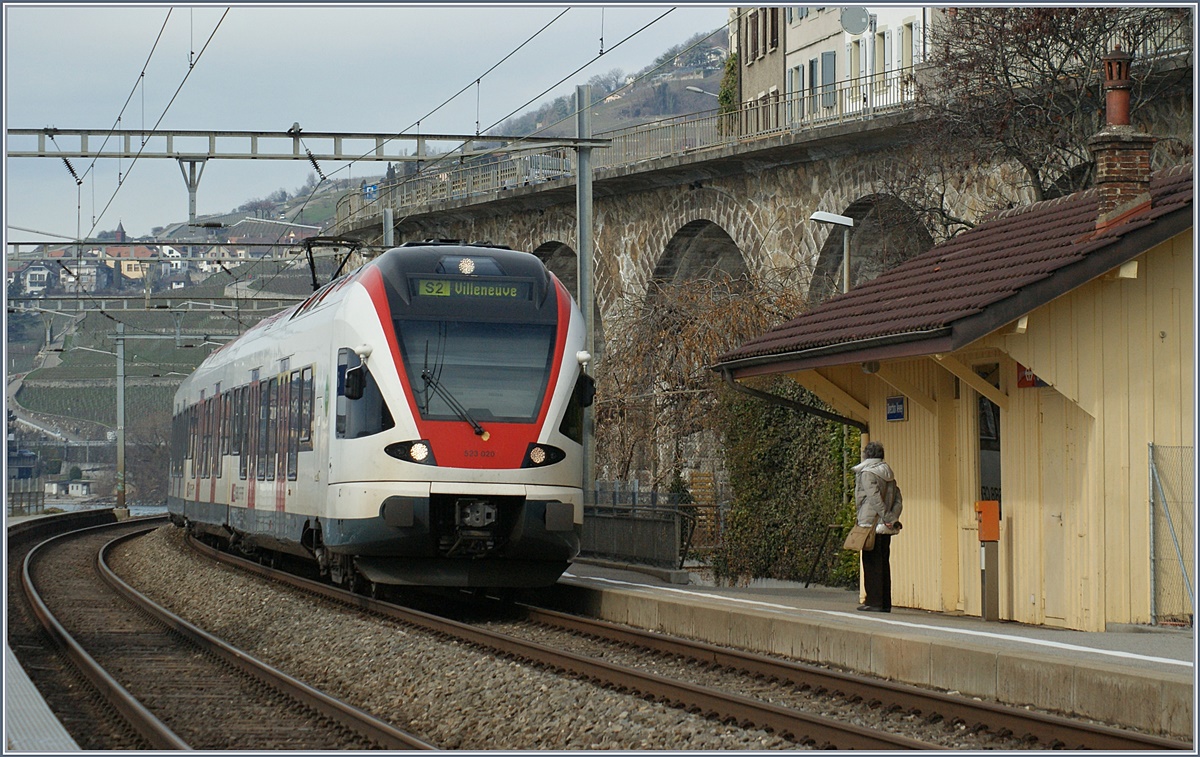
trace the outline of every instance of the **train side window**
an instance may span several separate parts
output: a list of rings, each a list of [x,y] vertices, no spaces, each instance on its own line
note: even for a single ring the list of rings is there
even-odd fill
[[[221,437],[220,451],[222,456],[230,454],[230,442],[231,408],[232,392],[225,392],[221,397],[221,407],[222,421],[220,439]]]
[[[289,400],[286,473],[287,479],[292,481],[297,480],[300,425],[301,417],[301,402],[302,386],[301,371],[297,370],[291,372],[289,391]]]
[[[582,443],[583,436],[584,408],[591,406],[595,393],[595,381],[587,374],[581,372],[577,380],[560,426],[560,433],[578,443]]]
[[[187,411],[187,457],[192,463],[191,478],[199,476],[200,438],[200,405],[194,403]]]
[[[314,386],[313,367],[309,366],[302,369],[299,429],[299,441],[301,450],[309,450],[313,449],[312,440],[313,404]]]
[[[172,417],[171,438],[171,453],[170,472],[172,477],[181,477],[184,457],[186,451],[186,426],[184,414],[177,414]]]
[[[343,348],[339,350],[336,434],[338,438],[359,438],[379,433],[394,426],[394,420],[378,386],[369,369],[351,349]]]
[[[255,469],[255,439],[254,432],[256,428],[255,418],[257,410],[254,402],[257,391],[257,384],[251,384],[246,387],[243,399],[243,418],[242,451],[241,460],[239,464],[239,475],[241,479],[253,478]]]
[[[219,394],[212,397],[213,413],[213,423],[211,431],[213,437],[211,445],[211,470],[213,478],[220,478],[222,465],[222,447],[224,416],[223,412],[224,404],[224,398]]]
[[[286,475],[286,462],[290,420],[290,383],[286,372],[281,376],[277,389],[275,408],[276,417],[274,427],[276,434],[274,441],[273,455],[276,479],[283,480]]]
[[[241,400],[244,387],[236,387],[231,391],[230,404],[229,452],[233,456],[240,456],[241,446],[241,429],[242,411]]]
[[[266,464],[269,440],[269,426],[271,407],[270,382],[265,381],[259,383],[258,402],[257,437],[256,476],[257,480],[266,480]]]
[[[273,377],[268,383],[268,397],[266,403],[266,432],[267,436],[266,457],[264,463],[264,471],[266,480],[274,481],[276,477],[276,461],[278,449],[278,439],[279,405],[280,389],[278,379]]]

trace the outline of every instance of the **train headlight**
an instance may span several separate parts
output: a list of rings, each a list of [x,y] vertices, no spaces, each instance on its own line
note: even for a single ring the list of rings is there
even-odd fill
[[[429,457],[430,453],[428,445],[422,442],[416,442],[409,447],[409,455],[415,462],[423,462]]]
[[[436,465],[436,461],[431,447],[428,440],[418,440],[393,443],[385,447],[385,452],[390,456],[403,461],[427,465]]]
[[[522,464],[522,468],[544,467],[561,461],[566,458],[566,453],[562,450],[548,445],[535,443],[529,446]]]

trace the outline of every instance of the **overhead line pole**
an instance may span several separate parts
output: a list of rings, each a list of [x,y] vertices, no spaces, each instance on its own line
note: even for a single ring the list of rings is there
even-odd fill
[[[590,113],[591,101],[591,85],[578,85],[576,95],[577,119],[577,194],[578,294],[585,324],[585,350],[595,359],[595,338],[593,276],[593,221],[591,153],[590,141],[592,137]],[[585,407],[583,421],[583,480],[584,502],[588,500],[589,493],[593,492],[595,479],[595,450],[594,413],[592,407]]]

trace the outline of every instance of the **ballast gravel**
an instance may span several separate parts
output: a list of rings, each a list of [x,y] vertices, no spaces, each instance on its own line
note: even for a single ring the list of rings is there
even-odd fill
[[[765,731],[741,729],[523,664],[346,608],[335,607],[211,561],[190,551],[183,542],[182,530],[168,525],[119,549],[109,562],[128,583],[185,619],[288,674],[444,749],[489,750],[749,750],[794,749],[798,746]]]

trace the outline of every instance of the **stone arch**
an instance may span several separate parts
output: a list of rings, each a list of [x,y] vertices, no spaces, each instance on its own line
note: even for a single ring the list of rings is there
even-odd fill
[[[554,275],[558,277],[567,289],[574,297],[578,298],[578,256],[574,249],[566,243],[556,240],[542,243],[532,251]]]
[[[750,274],[740,250],[730,235],[721,226],[711,221],[702,219],[688,222],[668,240],[653,272],[652,279],[665,283],[678,283],[719,273],[735,279]]]
[[[562,282],[564,286],[578,302],[579,298],[578,285],[578,256],[575,250],[566,243],[554,240],[542,243],[532,251],[555,276]],[[595,325],[594,333],[597,358],[604,354],[604,324],[599,298],[594,296],[592,318]],[[593,282],[593,291],[595,296],[595,281]]]
[[[902,201],[890,195],[872,194],[863,197],[852,203],[841,213],[854,219],[855,225],[851,234],[850,253],[851,287],[870,280],[907,259],[930,249],[933,245],[933,239],[914,211]],[[843,238],[841,227],[831,227],[820,252],[809,293],[810,302],[819,302],[842,291]]]

